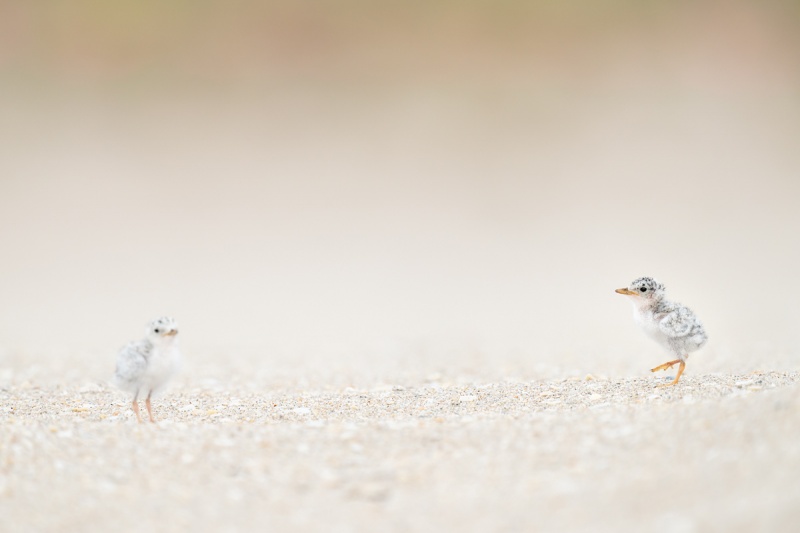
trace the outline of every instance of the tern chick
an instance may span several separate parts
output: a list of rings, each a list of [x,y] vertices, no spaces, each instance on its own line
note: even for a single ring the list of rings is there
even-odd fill
[[[628,296],[633,306],[635,320],[642,329],[677,359],[667,362],[650,370],[654,372],[671,368],[674,364],[679,364],[677,375],[670,385],[675,385],[679,380],[684,370],[689,353],[701,348],[707,342],[707,335],[701,322],[689,308],[681,304],[667,300],[665,294],[665,286],[651,277],[642,277],[635,280],[626,288],[616,289],[617,293]]]
[[[133,394],[132,407],[139,423],[142,421],[137,400],[141,397],[146,398],[146,406],[150,421],[154,422],[151,406],[151,396],[163,389],[174,374],[179,370],[181,359],[177,338],[178,326],[174,319],[167,317],[162,317],[152,321],[147,325],[144,339],[130,342],[118,352],[114,381],[119,388]]]

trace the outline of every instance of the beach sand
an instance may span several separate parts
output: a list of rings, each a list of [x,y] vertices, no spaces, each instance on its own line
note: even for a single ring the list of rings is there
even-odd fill
[[[232,375],[228,369],[205,365],[206,377],[178,380],[172,390],[153,402],[158,423],[137,424],[127,397],[102,382],[48,374],[39,367],[0,371],[0,512],[4,531],[545,531],[770,532],[793,531],[800,516],[800,446],[800,372],[756,371],[741,375],[687,373],[676,387],[659,387],[670,375],[620,378],[586,375],[555,379],[485,381],[438,372],[416,380],[404,376],[368,386],[326,385],[318,369],[277,377],[266,372]]]

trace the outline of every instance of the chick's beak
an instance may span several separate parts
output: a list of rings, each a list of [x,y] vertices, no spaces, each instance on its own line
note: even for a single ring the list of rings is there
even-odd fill
[[[615,292],[620,294],[627,295],[637,295],[637,293],[629,290],[630,289],[624,288],[619,288],[621,289],[616,289]]]
[[[174,329],[164,334],[167,336],[173,336],[177,335],[178,331],[177,329]]]

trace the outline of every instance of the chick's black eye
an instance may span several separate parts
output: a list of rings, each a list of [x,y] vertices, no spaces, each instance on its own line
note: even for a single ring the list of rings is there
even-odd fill
[[[643,287],[639,289],[641,290],[640,291],[643,293],[647,291],[647,288]]]
[[[160,333],[160,329],[156,328],[154,330],[155,333]]]

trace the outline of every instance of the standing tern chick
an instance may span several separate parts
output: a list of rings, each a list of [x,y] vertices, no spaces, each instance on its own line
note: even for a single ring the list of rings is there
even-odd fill
[[[181,359],[177,338],[178,326],[174,319],[167,317],[162,317],[152,321],[147,325],[144,339],[130,342],[118,352],[114,381],[119,388],[133,394],[132,407],[138,422],[142,422],[137,399],[144,396],[150,422],[154,422],[151,406],[151,396],[163,389],[172,376],[179,370]]]
[[[701,322],[689,308],[681,304],[666,299],[665,286],[651,277],[642,277],[635,280],[626,288],[617,289],[616,292],[628,296],[634,308],[634,319],[644,332],[668,350],[676,359],[655,367],[651,371],[665,370],[679,363],[677,375],[670,385],[675,385],[679,380],[684,370],[689,353],[701,348],[707,342],[707,335]]]

